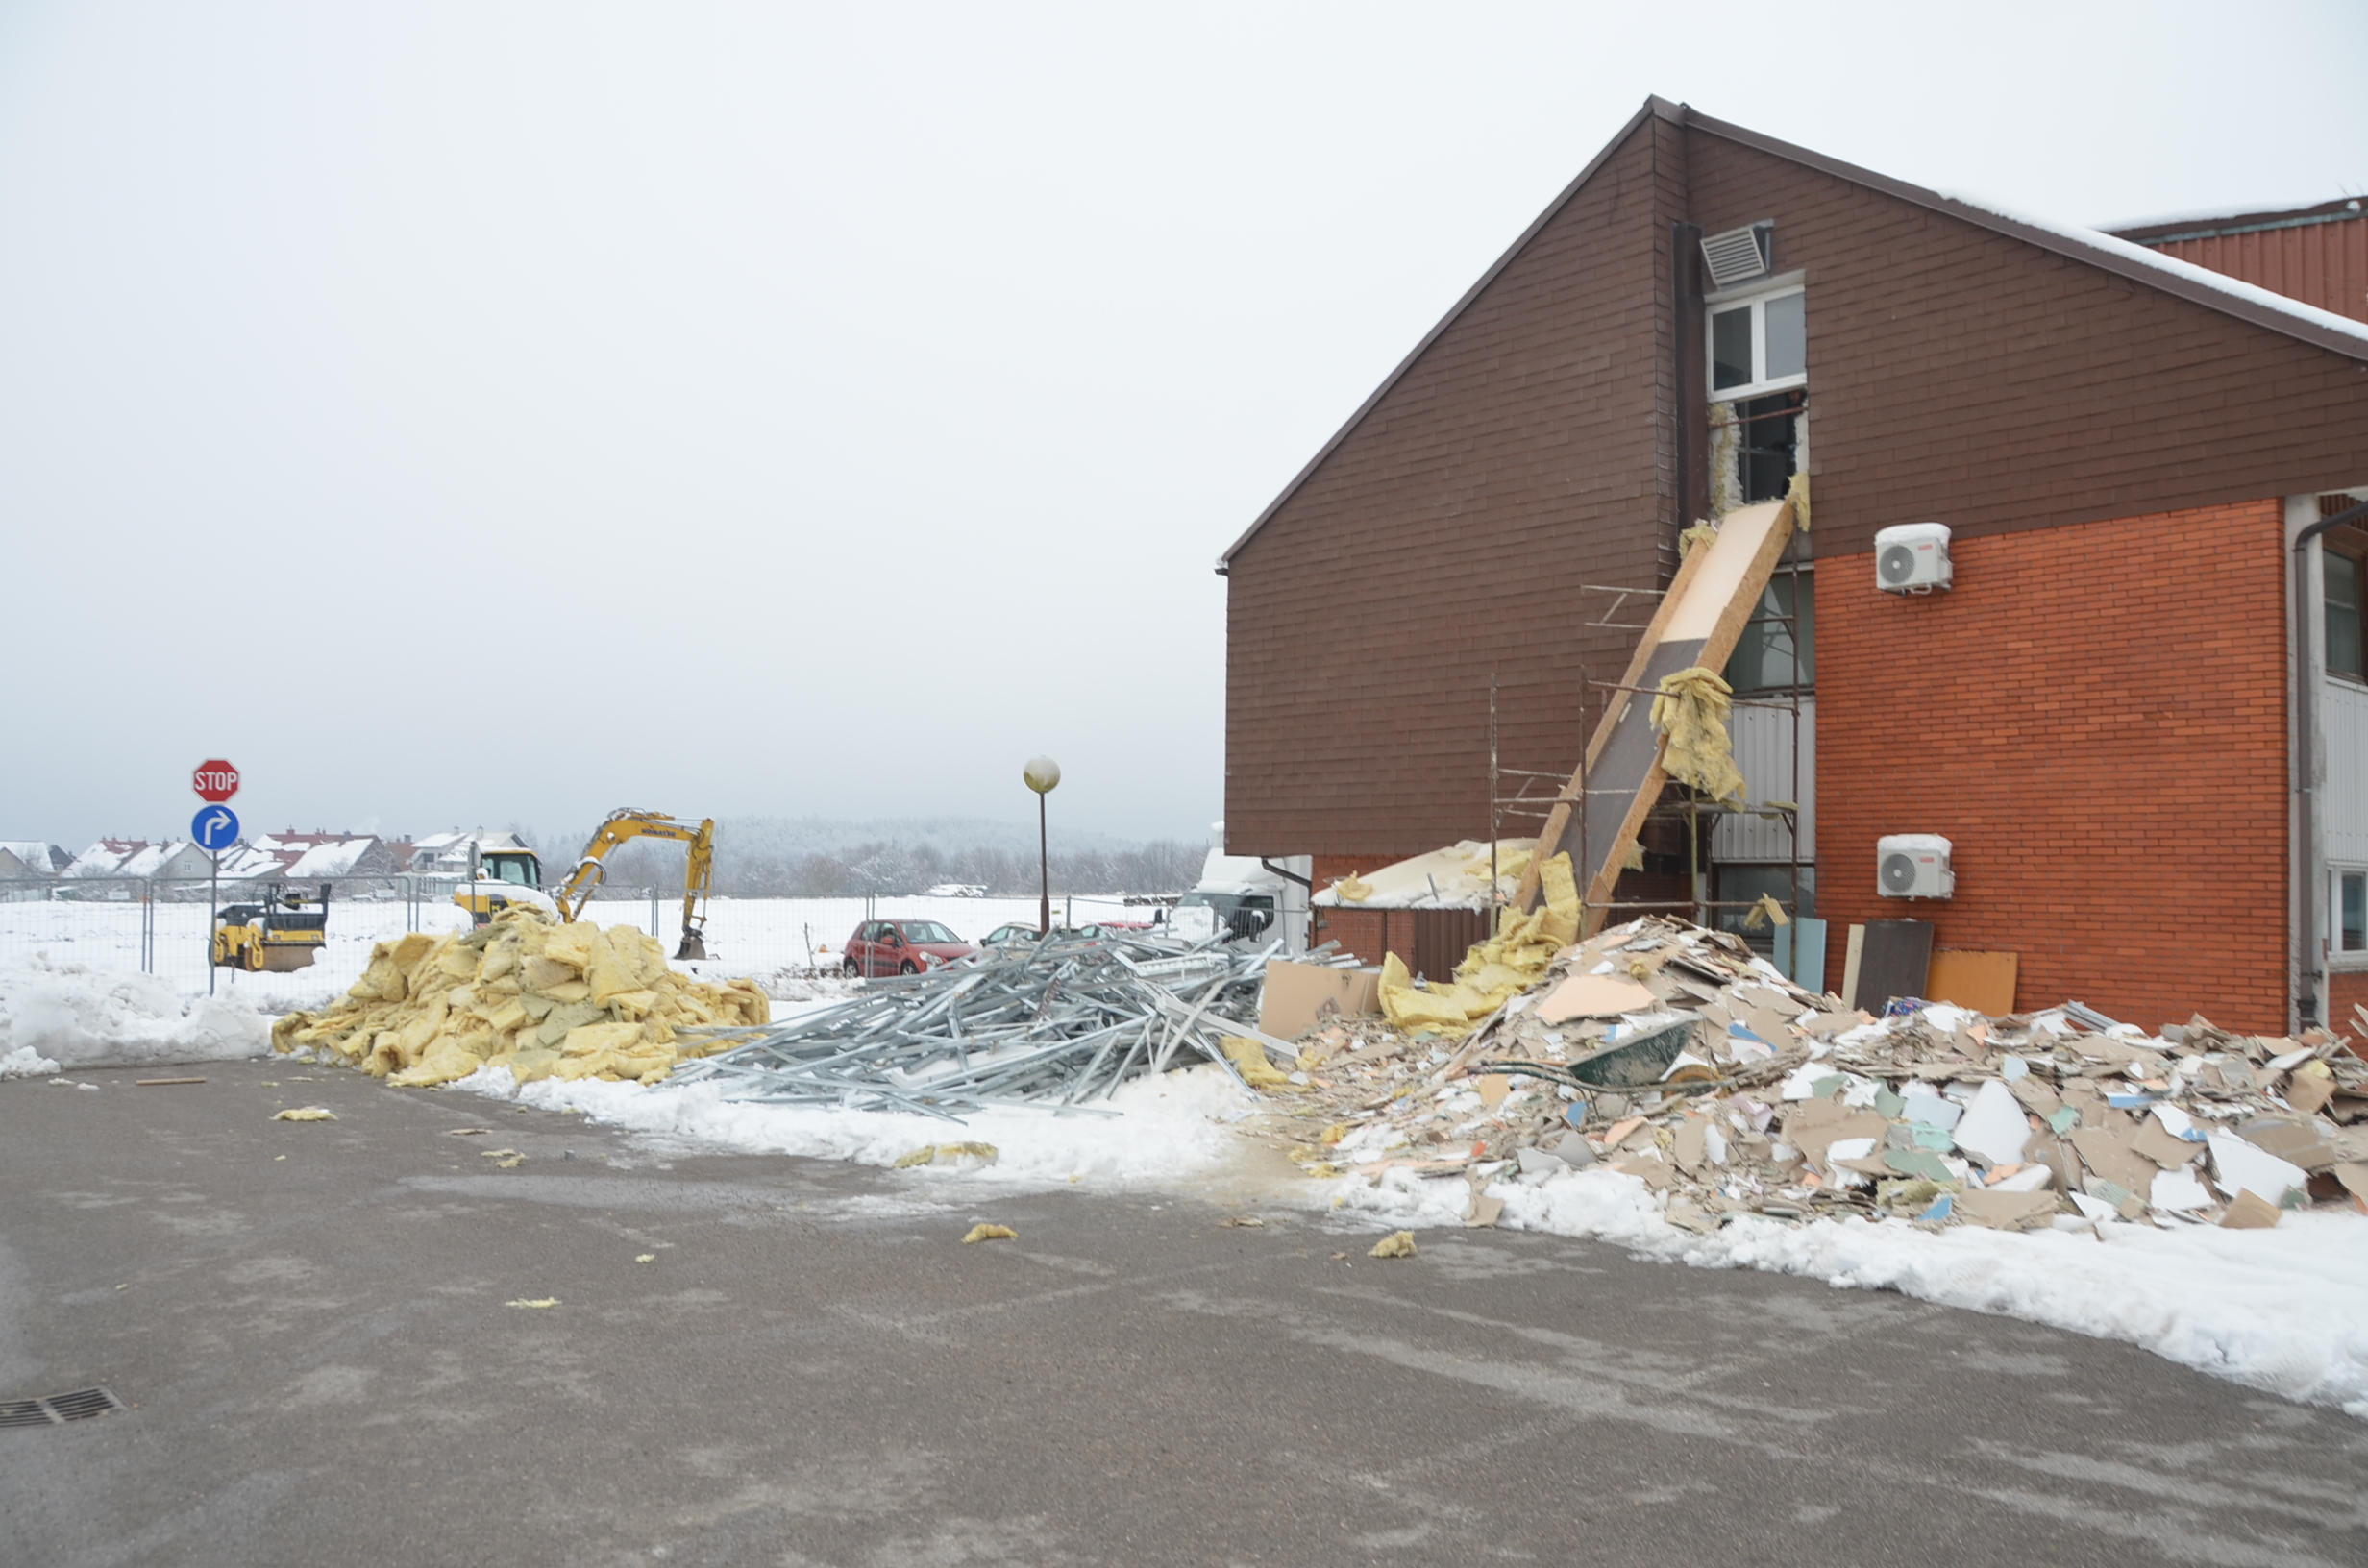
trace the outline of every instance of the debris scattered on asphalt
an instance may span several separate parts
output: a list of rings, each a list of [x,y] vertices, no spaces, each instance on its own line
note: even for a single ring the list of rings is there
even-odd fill
[[[207,1080],[202,1077],[168,1077],[134,1080],[136,1087],[156,1087],[204,1084]]]
[[[766,1030],[742,1032],[731,1050],[681,1066],[674,1082],[718,1082],[728,1099],[912,1111],[954,1121],[956,1112],[1012,1103],[1074,1109],[1110,1093],[1130,1077],[1166,1071],[1185,1050],[1218,1064],[1239,1083],[1242,1076],[1225,1041],[1247,1039],[1263,1066],[1267,1049],[1290,1053],[1287,1043],[1259,1035],[1255,1027],[1264,966],[1282,944],[1189,943],[1146,933],[1056,933],[1028,946],[994,949],[978,961],[869,984],[859,998]]]
[[[557,1297],[530,1299],[513,1299],[505,1304],[507,1308],[539,1310],[554,1308],[560,1304]]]
[[[995,1145],[977,1140],[923,1145],[895,1161],[894,1168],[902,1169],[932,1165],[959,1166],[965,1168],[975,1168],[996,1163],[1000,1153]]]
[[[506,1169],[513,1168],[524,1163],[525,1155],[518,1150],[505,1148],[495,1150],[481,1151],[481,1157],[494,1162],[497,1168]]]
[[[283,1053],[316,1050],[322,1059],[359,1068],[402,1088],[455,1082],[489,1066],[506,1066],[521,1084],[547,1078],[659,1081],[681,1061],[732,1043],[700,1031],[763,1025],[770,1020],[770,1003],[752,980],[702,983],[670,968],[658,941],[634,927],[558,922],[527,906],[515,905],[487,926],[439,937],[418,932],[376,944],[368,969],[343,999],[320,1013],[293,1012],[273,1024],[272,1046]]]
[[[1016,1231],[1004,1225],[982,1222],[974,1225],[962,1238],[964,1245],[998,1239],[1012,1239],[1017,1237]]]
[[[298,1122],[333,1121],[338,1119],[333,1112],[323,1107],[286,1108],[276,1113],[271,1119],[276,1121]]]
[[[1390,1259],[1412,1258],[1417,1256],[1416,1238],[1412,1231],[1400,1230],[1383,1237],[1369,1251],[1368,1256],[1376,1259]]]
[[[654,1262],[655,1254],[644,1254],[635,1256],[633,1261],[638,1264],[646,1264]]]

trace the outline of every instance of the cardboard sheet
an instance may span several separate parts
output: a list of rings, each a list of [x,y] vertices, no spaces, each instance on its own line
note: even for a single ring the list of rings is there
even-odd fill
[[[1579,974],[1567,977],[1538,1004],[1537,1017],[1550,1026],[1576,1017],[1604,1017],[1654,1009],[1661,1004],[1653,992],[1639,983],[1616,975]]]
[[[1260,1014],[1260,1033],[1288,1041],[1331,1017],[1362,1017],[1378,1015],[1378,968],[1341,969],[1276,959],[1268,963]]]

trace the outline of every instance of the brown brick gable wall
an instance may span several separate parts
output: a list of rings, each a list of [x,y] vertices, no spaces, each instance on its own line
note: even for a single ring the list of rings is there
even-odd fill
[[[2036,1008],[2074,998],[2150,1030],[2199,1011],[2229,1029],[2275,1034],[2286,1029],[2287,674],[2283,637],[2282,504],[2266,501],[1969,539],[1957,545],[1955,591],[1910,599],[1878,592],[1870,555],[1829,557],[1819,562],[1819,913],[1832,921],[1828,985],[1840,985],[1846,924],[1901,916],[1934,920],[1938,945],[2019,952],[2018,1007]],[[1875,894],[1875,839],[1894,832],[1936,832],[1953,840],[1959,891],[1949,901],[1899,900]]]
[[[1707,232],[1773,217],[1779,268],[1807,270],[1815,535],[1818,554],[1870,550],[1875,529],[1892,523],[1941,520],[1961,538],[2349,485],[2368,471],[2368,366],[2025,243],[1697,129],[1688,133],[1692,216]]]
[[[1670,379],[1664,340],[1667,235],[1661,197],[1673,174],[1675,127],[1648,118],[1234,558],[1228,592],[1226,835],[1235,851],[1394,859],[1487,832],[1486,704],[1492,666],[1504,683],[1502,755],[1508,766],[1563,769],[1574,762],[1583,730],[1580,674],[1616,680],[1635,634],[1584,627],[1609,604],[1580,594],[1582,582],[1655,584],[1666,487],[1656,410]]]

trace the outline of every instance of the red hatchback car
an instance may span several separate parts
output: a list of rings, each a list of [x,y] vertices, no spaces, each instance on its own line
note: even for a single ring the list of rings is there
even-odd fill
[[[850,977],[876,977],[917,973],[922,969],[974,956],[978,950],[956,937],[949,928],[932,920],[875,920],[860,924],[846,944],[843,969]]]

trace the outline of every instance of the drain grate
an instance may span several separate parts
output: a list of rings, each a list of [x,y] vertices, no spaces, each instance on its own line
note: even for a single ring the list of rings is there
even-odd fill
[[[110,1411],[128,1409],[118,1397],[102,1385],[38,1399],[0,1401],[0,1428],[47,1426],[94,1417]]]

